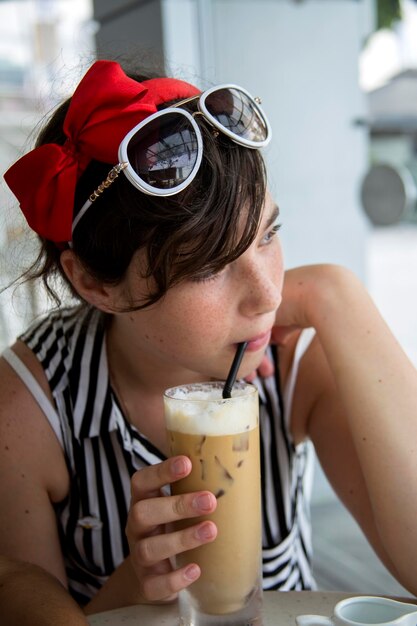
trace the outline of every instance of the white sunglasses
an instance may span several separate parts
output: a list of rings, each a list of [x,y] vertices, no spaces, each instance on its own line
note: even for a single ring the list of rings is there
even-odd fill
[[[270,142],[272,134],[270,124],[261,108],[259,99],[253,97],[243,88],[230,84],[213,87],[202,93],[184,100],[151,115],[137,125],[123,138],[118,151],[119,163],[110,171],[106,180],[93,192],[75,217],[72,227],[72,233],[90,206],[117,177],[122,170],[130,182],[143,193],[154,196],[169,196],[181,192],[193,181],[201,164],[203,152],[203,143],[201,131],[194,118],[199,113],[219,132],[227,136],[236,143],[247,148],[256,149],[262,148]],[[196,99],[198,110],[193,114],[179,107]]]

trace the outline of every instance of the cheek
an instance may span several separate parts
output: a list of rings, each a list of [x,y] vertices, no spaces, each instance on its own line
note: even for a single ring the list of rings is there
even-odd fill
[[[275,281],[280,291],[282,291],[284,279],[284,270],[285,272],[283,253],[281,243],[277,238],[277,244],[274,251],[275,257],[273,265],[275,272]]]
[[[179,326],[179,330],[188,334],[200,334],[206,336],[218,334],[227,319],[227,307],[223,301],[219,298],[208,298],[196,299],[191,297],[188,301],[186,301],[184,306],[177,310],[176,320]]]
[[[217,338],[227,332],[229,318],[231,309],[231,304],[221,284],[214,285],[220,281],[205,283],[200,283],[191,286],[178,297],[170,303],[169,309],[164,316],[166,321],[166,326],[179,340],[185,338],[196,340],[203,339]]]

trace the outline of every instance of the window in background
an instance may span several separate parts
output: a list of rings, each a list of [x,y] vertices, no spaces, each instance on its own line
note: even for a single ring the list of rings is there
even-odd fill
[[[19,0],[0,3],[0,165],[2,174],[7,167],[32,145],[31,132],[46,113],[70,93],[94,57],[94,23],[92,19],[92,4],[90,0]],[[36,254],[36,240],[33,236],[33,246],[22,245],[22,234],[27,242],[27,235],[25,223],[6,184],[0,180],[0,290],[16,278]],[[32,318],[49,305],[41,290],[25,285],[17,289],[12,288],[0,294],[0,349],[13,340]]]

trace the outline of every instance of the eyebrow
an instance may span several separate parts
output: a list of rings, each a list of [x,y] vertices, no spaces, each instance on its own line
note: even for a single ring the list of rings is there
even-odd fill
[[[263,230],[267,230],[276,220],[278,217],[280,213],[278,205],[274,204],[273,209],[265,224],[263,228]]]

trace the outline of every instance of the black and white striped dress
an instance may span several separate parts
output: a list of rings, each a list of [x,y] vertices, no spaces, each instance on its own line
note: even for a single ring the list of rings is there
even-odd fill
[[[69,496],[55,507],[70,591],[80,605],[87,602],[128,554],[128,546],[124,530],[130,501],[130,477],[138,469],[161,461],[165,457],[125,419],[110,384],[106,353],[104,316],[96,310],[63,309],[34,324],[21,338],[33,351],[43,366],[55,403],[53,408],[32,376],[15,354],[8,349],[3,355],[22,378],[42,407],[64,450],[71,478]],[[265,589],[296,590],[315,588],[310,565],[311,549],[309,510],[309,497],[312,469],[311,449],[309,444],[293,445],[289,432],[288,419],[299,361],[312,336],[305,331],[298,344],[292,370],[285,390],[281,392],[278,376],[256,381],[261,402],[261,449],[263,492],[263,569]]]

